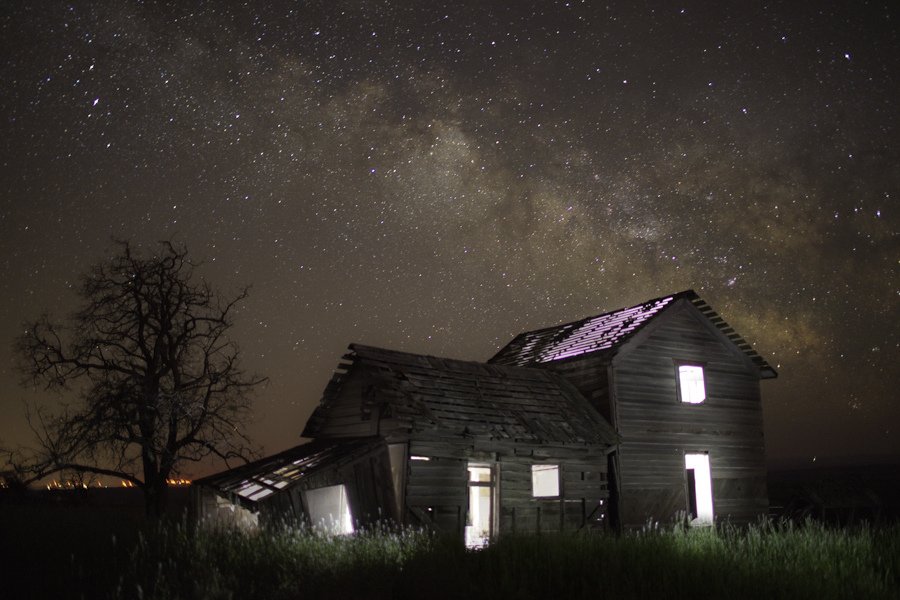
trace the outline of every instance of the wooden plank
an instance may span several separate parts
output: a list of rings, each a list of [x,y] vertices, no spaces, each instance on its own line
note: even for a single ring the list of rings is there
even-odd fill
[[[407,507],[424,507],[431,508],[451,506],[464,506],[466,503],[466,496],[448,496],[443,493],[438,495],[427,495],[407,496]]]

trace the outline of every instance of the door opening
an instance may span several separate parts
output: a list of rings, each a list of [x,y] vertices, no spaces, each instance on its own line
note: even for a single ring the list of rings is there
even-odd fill
[[[711,475],[708,453],[686,453],[685,458],[685,463],[687,486],[688,504],[687,508],[690,515],[692,524],[703,525],[711,525],[714,521]]]
[[[493,469],[488,465],[469,463],[468,468],[468,508],[465,532],[465,544],[471,548],[479,548],[485,546],[494,532],[494,503],[495,499]]]
[[[347,490],[345,485],[342,484],[307,490],[305,494],[311,522],[314,528],[336,534],[349,534],[354,532],[353,522],[349,504]]]

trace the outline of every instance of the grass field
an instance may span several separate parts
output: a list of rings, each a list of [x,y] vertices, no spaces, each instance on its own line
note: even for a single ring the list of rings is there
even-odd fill
[[[1,597],[190,599],[389,598],[534,598],[826,598],[900,598],[900,526],[838,530],[811,523],[799,526],[764,523],[747,530],[670,530],[621,536],[578,536],[505,537],[483,551],[468,551],[453,541],[414,531],[375,530],[350,537],[327,537],[290,529],[245,534],[232,530],[196,530],[179,521],[145,526],[132,513],[59,511],[51,508],[2,507],[0,531],[4,552]]]

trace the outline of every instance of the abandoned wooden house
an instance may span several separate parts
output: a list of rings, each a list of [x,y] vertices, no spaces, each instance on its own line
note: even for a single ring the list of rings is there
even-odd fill
[[[760,380],[777,376],[774,370],[692,290],[575,322],[520,334],[486,363],[431,357],[353,344],[302,433],[313,441],[277,455],[195,482],[195,503],[202,517],[238,519],[251,524],[259,519],[292,518],[346,532],[382,519],[457,533],[474,547],[506,532],[533,532],[643,526],[649,521],[670,521],[681,516],[701,524],[725,519],[743,524],[765,514],[768,508]]]
[[[573,529],[604,524],[607,497],[607,454],[616,444],[617,435],[568,381],[547,370],[435,358],[353,344],[302,434],[316,441],[273,457],[199,481],[204,514],[224,514],[303,515],[313,524],[321,522],[344,532],[386,518],[403,523],[427,524],[443,531],[465,533],[471,546],[481,544],[492,532]],[[332,501],[317,504],[317,498],[327,496]]]

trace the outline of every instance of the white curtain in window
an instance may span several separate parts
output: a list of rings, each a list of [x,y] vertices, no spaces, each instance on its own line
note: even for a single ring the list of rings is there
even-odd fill
[[[695,404],[703,402],[706,398],[704,380],[703,367],[695,365],[680,365],[678,369],[681,398],[682,402]]]

